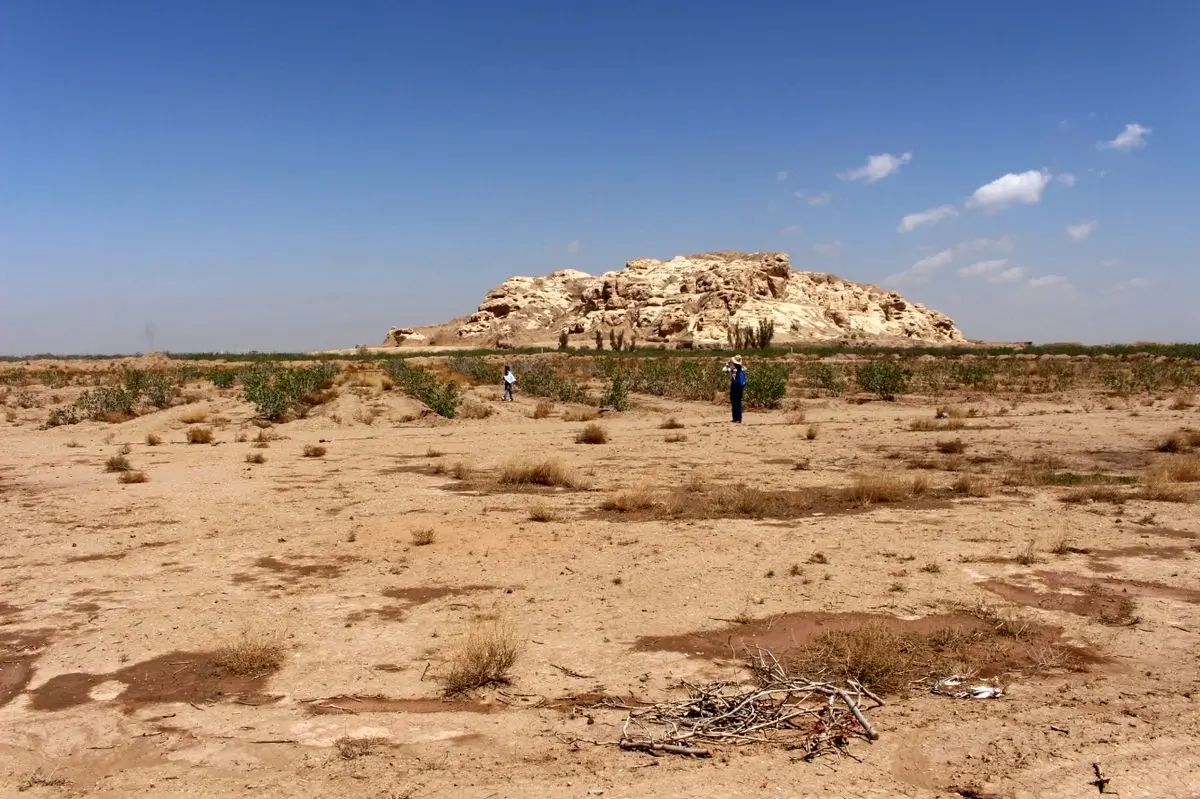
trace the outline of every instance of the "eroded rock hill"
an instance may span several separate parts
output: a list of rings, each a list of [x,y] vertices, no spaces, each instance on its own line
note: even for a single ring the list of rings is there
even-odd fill
[[[643,342],[691,341],[695,346],[725,345],[732,326],[752,326],[765,317],[775,321],[775,343],[808,340],[901,340],[942,344],[962,343],[967,341],[949,317],[876,286],[851,282],[831,274],[791,270],[787,253],[716,252],[676,257],[666,261],[644,258],[628,262],[625,268],[596,277],[576,270],[560,270],[541,277],[514,276],[490,291],[474,313],[451,328],[458,339],[477,342],[506,341],[526,343],[556,339],[562,329],[574,336],[598,330],[626,330]],[[418,343],[419,332],[405,329],[405,335],[389,335],[389,344]]]

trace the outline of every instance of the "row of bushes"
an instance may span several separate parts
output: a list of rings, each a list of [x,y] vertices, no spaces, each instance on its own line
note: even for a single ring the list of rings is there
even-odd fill
[[[396,358],[385,361],[385,368],[399,387],[408,395],[422,402],[437,414],[447,418],[453,418],[457,413],[461,398],[459,387],[454,381],[442,381],[429,371],[409,365],[405,360]]]
[[[240,372],[239,376],[241,380],[245,399],[254,406],[259,416],[269,421],[279,421],[291,415],[303,416],[308,408],[321,402],[328,398],[320,393],[328,390],[339,369],[337,365],[324,362],[297,368],[280,367],[275,364],[256,364]]]

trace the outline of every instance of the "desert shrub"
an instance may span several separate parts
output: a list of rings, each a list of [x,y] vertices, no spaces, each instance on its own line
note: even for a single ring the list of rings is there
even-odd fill
[[[954,439],[938,440],[935,445],[938,452],[945,454],[961,454],[966,451],[967,445],[959,438]]]
[[[588,424],[581,430],[577,434],[575,438],[576,443],[589,444],[602,444],[607,443],[608,439],[606,430],[600,425],[594,422]]]
[[[467,378],[471,383],[476,385],[487,384],[501,385],[503,377],[503,371],[500,364],[490,362],[483,357],[475,356],[454,356],[447,359],[446,364],[447,368]]]
[[[170,376],[163,372],[155,372],[149,379],[146,389],[146,398],[149,404],[157,408],[166,408],[171,404],[174,386]]]
[[[619,372],[611,377],[600,402],[600,406],[618,411],[624,411],[628,409],[629,405],[628,389],[626,387],[624,378]]]
[[[216,368],[207,372],[206,377],[217,389],[226,389],[232,387],[236,381],[238,374],[237,370],[222,368]]]
[[[186,434],[186,439],[188,444],[208,444],[212,442],[213,434],[211,428],[205,427],[191,427]]]
[[[819,426],[815,424],[808,426],[805,435],[806,439],[811,441],[817,439],[819,434]]]
[[[566,329],[560,330],[558,338],[558,349],[561,351],[566,351],[569,347],[569,335]]]
[[[569,376],[559,374],[546,362],[522,362],[513,365],[514,371],[517,375],[520,389],[533,396],[544,397],[562,402],[582,403],[587,401],[587,396],[583,386],[579,381]]]
[[[265,456],[261,453],[250,453],[245,456],[246,463],[251,464],[261,464],[265,462]]]
[[[431,372],[410,366],[402,359],[389,359],[386,364],[386,369],[405,393],[424,403],[438,415],[451,419],[456,415],[461,399],[458,385],[452,381],[441,382]]]
[[[789,371],[786,365],[781,363],[758,362],[752,372],[748,371],[744,399],[747,407],[769,409],[780,408],[786,395]]]
[[[181,422],[185,424],[197,424],[205,421],[208,417],[207,409],[200,407],[193,407],[185,410],[179,417]]]
[[[521,649],[521,643],[511,626],[502,621],[477,622],[451,656],[444,679],[446,695],[453,695],[489,685],[507,683],[509,672],[518,659]]]
[[[157,435],[149,432],[146,436],[145,441],[146,445],[151,447],[160,445],[162,442],[161,437]]]
[[[808,365],[805,377],[807,383],[836,395],[844,393],[846,389],[846,382],[839,369],[830,364],[822,362],[818,362]]]
[[[673,416],[667,418],[659,425],[659,429],[670,430],[682,429],[685,425],[680,422]]]
[[[876,394],[879,398],[889,401],[895,400],[896,396],[904,392],[908,381],[908,375],[898,363],[891,361],[875,361],[858,366],[856,373],[856,379],[860,389]]]
[[[433,544],[436,539],[436,531],[430,527],[413,530],[410,537],[414,546],[427,546]]]
[[[292,414],[302,415],[308,406],[327,400],[329,396],[320,393],[329,388],[339,369],[335,364],[323,362],[317,364],[296,368],[282,368],[274,364],[256,364],[241,373],[244,396],[255,408],[260,417],[269,421],[278,421]]]
[[[983,361],[965,361],[956,363],[952,367],[953,380],[961,385],[969,387],[984,388],[993,386],[995,382],[996,370],[994,363]]]
[[[286,652],[281,634],[275,633],[252,634],[244,631],[237,640],[219,647],[214,658],[215,666],[232,675],[249,676],[269,674],[278,670],[282,665]]]
[[[310,444],[304,446],[302,451],[303,457],[312,458],[319,458],[324,456],[328,450],[323,446]]]
[[[123,472],[128,471],[132,468],[128,459],[123,455],[113,455],[108,458],[105,463],[105,472]]]
[[[82,419],[79,408],[75,405],[67,405],[51,409],[47,419],[46,426],[49,427],[72,425],[79,423]]]
[[[485,419],[491,417],[495,411],[491,406],[469,398],[462,401],[456,414],[457,418],[470,419]]]
[[[532,414],[532,418],[537,419],[542,419],[547,418],[552,415],[554,408],[554,403],[546,400],[541,400],[536,404]]]
[[[623,490],[611,495],[601,503],[600,508],[604,510],[622,513],[642,511],[651,509],[657,504],[653,490],[650,486],[639,486],[634,488]]]
[[[583,488],[583,482],[573,470],[558,461],[552,460],[529,462],[514,460],[502,465],[498,479],[501,484],[512,485],[536,485],[574,489]]]
[[[118,476],[118,482],[122,484],[134,484],[147,482],[148,478],[144,472],[135,470],[127,470],[121,472]]]
[[[848,501],[865,504],[901,502],[925,495],[929,492],[929,484],[923,477],[905,478],[887,474],[855,476],[853,485],[844,491],[844,496]]]

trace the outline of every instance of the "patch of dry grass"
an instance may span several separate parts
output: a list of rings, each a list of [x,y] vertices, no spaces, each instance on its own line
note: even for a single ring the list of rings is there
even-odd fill
[[[344,760],[352,760],[371,755],[379,747],[387,744],[388,739],[379,737],[342,737],[334,741],[334,746],[339,757]]]
[[[535,419],[544,419],[549,417],[553,414],[555,406],[553,402],[546,400],[541,400],[536,403],[531,415]]]
[[[442,457],[445,453],[435,448],[429,447],[425,453],[425,457],[430,458],[438,458]]]
[[[1190,452],[1194,449],[1200,447],[1200,431],[1188,429],[1182,429],[1171,434],[1161,441],[1155,448],[1158,452],[1180,454]]]
[[[804,424],[806,420],[806,411],[802,408],[787,412],[784,418],[787,425],[797,425]]]
[[[230,674],[246,676],[254,676],[274,673],[282,666],[286,653],[283,634],[278,632],[266,632],[252,633],[245,630],[236,640],[222,646],[217,650],[215,660],[216,665]]]
[[[1161,470],[1153,468],[1145,473],[1142,478],[1141,486],[1136,496],[1141,499],[1152,501],[1186,503],[1191,501],[1191,494],[1186,488],[1170,480],[1169,475]]]
[[[450,696],[494,684],[507,684],[510,672],[522,651],[522,644],[512,626],[503,620],[477,622],[452,654],[443,678],[445,695]]]
[[[122,454],[118,454],[109,457],[105,462],[105,472],[128,472],[132,467],[127,457]]]
[[[43,787],[62,787],[69,784],[69,780],[65,777],[58,775],[55,771],[48,774],[43,773],[39,767],[18,782],[16,787],[19,792],[24,792],[34,788]]]
[[[805,438],[810,441],[817,439],[819,434],[819,426],[815,424],[808,426],[805,434]]]
[[[599,414],[596,409],[588,407],[572,408],[565,411],[562,418],[566,421],[571,422],[588,422],[597,419]]]
[[[944,419],[933,419],[923,418],[921,419],[916,419],[910,422],[908,428],[913,431],[937,431],[958,430],[966,427],[966,423],[961,419],[954,418]]]
[[[617,492],[609,496],[601,503],[600,508],[604,510],[625,513],[650,510],[658,504],[655,493],[652,487],[648,485],[642,485]]]
[[[666,435],[663,442],[668,443],[679,443],[687,441],[687,435],[680,433],[674,433]]]
[[[263,464],[267,458],[261,453],[250,453],[245,456],[245,462],[249,464]]]
[[[1115,504],[1124,504],[1128,498],[1127,494],[1112,485],[1088,485],[1073,489],[1064,494],[1060,499],[1065,503],[1076,504],[1095,503],[1099,502]]]
[[[1174,397],[1168,408],[1175,411],[1187,410],[1195,407],[1195,399],[1194,395],[1188,394],[1182,394]]]
[[[971,474],[960,474],[950,486],[951,493],[961,496],[978,498],[990,496],[991,491],[991,485],[985,478]]]
[[[560,487],[570,489],[580,489],[586,487],[583,479],[571,468],[556,460],[549,460],[528,462],[516,459],[502,465],[497,480],[503,485],[537,485],[549,487]]]
[[[208,410],[202,407],[195,407],[191,408],[186,408],[180,416],[180,421],[184,424],[191,425],[203,423],[208,417]]]
[[[1200,456],[1190,455],[1162,459],[1153,464],[1147,473],[1167,481],[1185,483],[1200,482]]]
[[[252,444],[255,448],[267,448],[272,440],[275,440],[275,436],[264,429],[260,428]]]
[[[1040,558],[1037,553],[1036,546],[1036,540],[1031,538],[1022,549],[1014,558],[1015,562],[1021,565],[1030,566],[1040,562]]]
[[[605,429],[600,425],[594,422],[588,424],[576,434],[575,443],[596,445],[608,443],[608,435]]]
[[[436,539],[436,531],[431,527],[425,527],[413,530],[410,535],[411,541],[414,546],[427,546],[433,544]]]
[[[302,451],[303,457],[312,458],[320,458],[326,456],[327,450],[324,446],[309,444],[304,446]]]
[[[663,422],[659,425],[659,429],[670,430],[684,429],[685,425],[677,420],[675,416],[670,416],[663,420]]]
[[[496,412],[491,406],[471,399],[463,400],[456,413],[456,417],[463,419],[484,419],[490,417]]]
[[[121,471],[118,477],[118,482],[122,484],[131,484],[144,483],[148,481],[148,477],[143,471],[133,470]]]
[[[210,444],[213,439],[213,432],[211,428],[205,427],[192,427],[187,430],[186,439],[188,444]]]
[[[935,414],[935,419],[960,419],[967,416],[967,412],[960,406],[942,405],[937,407]]]
[[[852,486],[844,490],[844,497],[849,501],[861,504],[873,504],[901,502],[927,495],[930,491],[930,486],[927,480],[922,476],[907,478],[894,475],[882,474],[856,475]]]
[[[145,444],[152,447],[155,446],[159,446],[162,442],[161,437],[157,435],[152,433],[147,433],[145,440]]]
[[[937,451],[943,454],[961,454],[965,452],[967,448],[967,444],[959,438],[953,438],[955,439],[939,440],[934,444]]]
[[[560,518],[557,512],[547,504],[539,502],[531,505],[528,512],[528,520],[541,523],[556,521]]]

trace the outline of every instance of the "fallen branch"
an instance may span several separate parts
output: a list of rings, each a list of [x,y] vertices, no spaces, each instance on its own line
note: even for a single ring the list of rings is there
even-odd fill
[[[711,753],[708,749],[678,744],[660,743],[622,739],[619,743],[620,748],[627,751],[641,751],[656,755],[660,753],[674,754],[704,758],[711,757]]]
[[[589,675],[581,673],[555,663],[550,663],[551,666],[568,676],[579,679],[593,679],[595,675]]]

